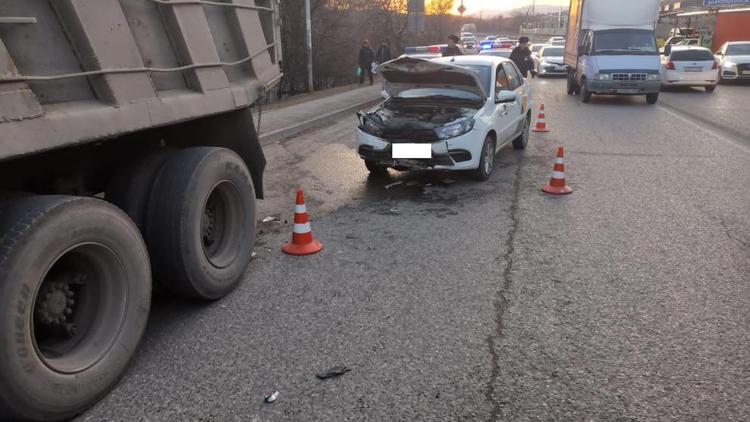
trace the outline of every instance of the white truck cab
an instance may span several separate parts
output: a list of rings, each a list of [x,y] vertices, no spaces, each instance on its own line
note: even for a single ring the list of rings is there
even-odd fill
[[[567,94],[578,94],[584,103],[590,102],[593,94],[626,95],[645,95],[648,103],[653,105],[657,100],[661,84],[659,52],[654,34],[654,26],[658,16],[659,0],[636,0],[618,3],[601,0],[573,0],[571,3],[568,32],[565,54],[565,62],[568,66]]]

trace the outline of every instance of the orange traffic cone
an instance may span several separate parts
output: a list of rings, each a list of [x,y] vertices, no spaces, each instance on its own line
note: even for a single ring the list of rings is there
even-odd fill
[[[545,119],[544,104],[541,104],[540,109],[538,116],[537,122],[535,127],[531,129],[531,131],[536,132],[549,132],[549,130],[546,125]]]
[[[291,255],[310,255],[318,252],[323,249],[323,245],[314,239],[312,234],[303,194],[303,190],[298,190],[297,192],[292,239],[282,247],[282,251]]]
[[[565,175],[565,169],[563,157],[564,153],[563,147],[559,147],[553,170],[552,176],[549,183],[542,188],[542,191],[552,194],[569,194],[574,191],[566,184]]]

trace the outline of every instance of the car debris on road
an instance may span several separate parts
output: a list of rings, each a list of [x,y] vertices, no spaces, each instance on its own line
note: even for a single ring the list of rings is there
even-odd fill
[[[264,402],[269,404],[275,402],[278,397],[280,393],[278,392],[280,391],[274,391],[274,392],[268,395],[264,398]]]
[[[335,366],[329,369],[324,372],[316,374],[316,377],[322,380],[339,376],[351,371],[351,368],[341,365]]]

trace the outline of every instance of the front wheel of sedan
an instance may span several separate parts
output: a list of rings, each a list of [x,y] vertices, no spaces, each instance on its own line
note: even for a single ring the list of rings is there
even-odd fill
[[[365,164],[366,167],[371,174],[376,175],[384,175],[387,173],[388,167],[384,165],[377,164],[377,162],[373,160],[364,160]]]
[[[480,157],[479,167],[474,172],[473,177],[480,181],[485,181],[489,179],[494,169],[495,153],[495,142],[489,134],[485,139]]]
[[[513,140],[513,148],[516,150],[524,150],[527,145],[529,140],[531,120],[531,116],[527,114],[524,124],[523,131],[518,137]]]

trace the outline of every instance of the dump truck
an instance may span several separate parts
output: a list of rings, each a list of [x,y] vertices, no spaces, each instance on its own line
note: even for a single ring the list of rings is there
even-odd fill
[[[593,94],[620,95],[644,95],[649,105],[657,102],[661,84],[661,63],[654,31],[660,8],[660,0],[634,0],[614,2],[607,0],[571,0],[565,48],[564,63],[568,66],[567,91],[569,95],[578,94],[582,102],[589,103]]]
[[[0,10],[0,420],[60,420],[75,416],[102,398],[122,376],[141,339],[148,318],[153,284],[159,291],[212,301],[227,294],[243,279],[255,242],[256,199],[262,198],[265,161],[250,108],[265,96],[282,77],[278,0],[2,0]]]

